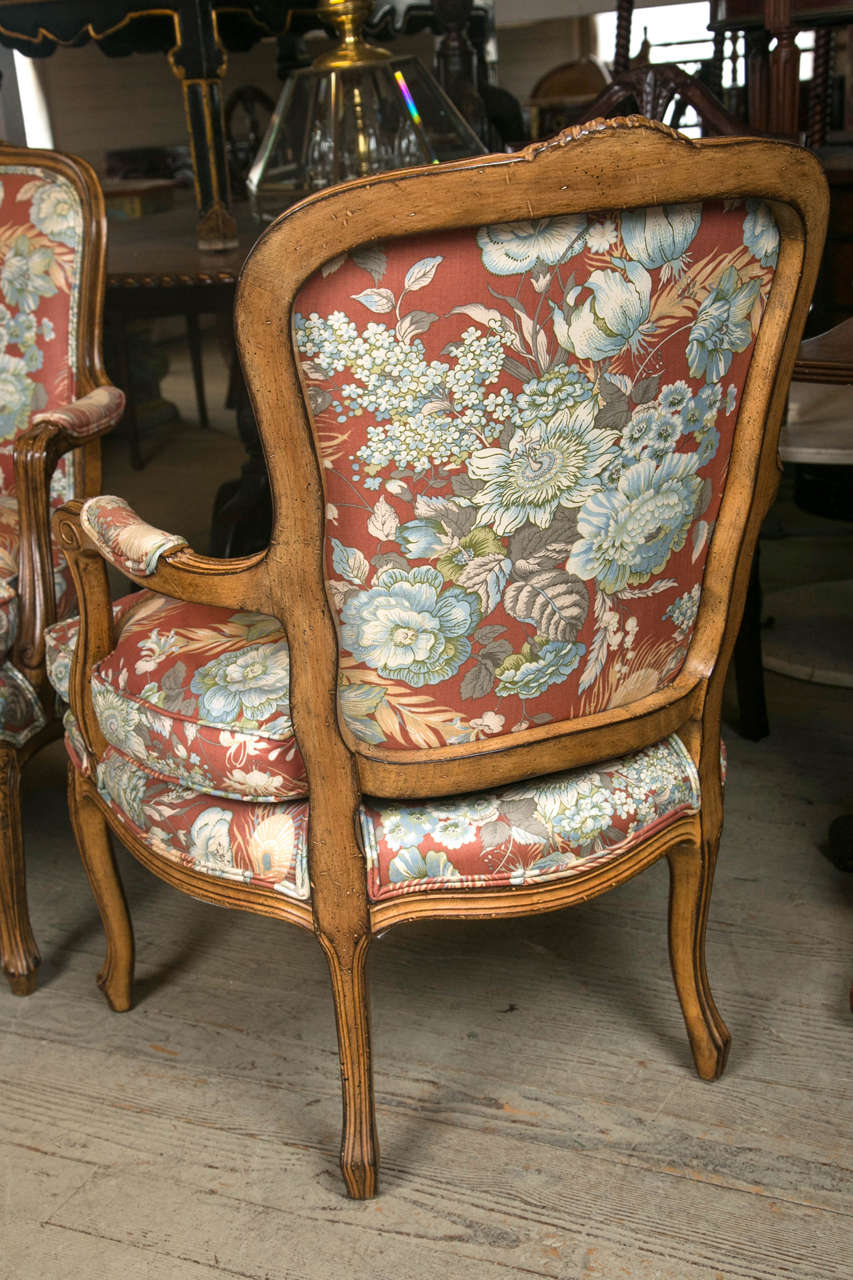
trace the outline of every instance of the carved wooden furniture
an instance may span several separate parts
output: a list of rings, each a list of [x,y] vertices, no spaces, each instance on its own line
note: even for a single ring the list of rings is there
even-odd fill
[[[744,31],[746,35],[748,120],[752,129],[779,137],[798,138],[800,129],[799,95],[799,51],[794,40],[798,31],[815,29],[814,66],[809,95],[809,106],[806,132],[808,144],[816,148],[822,146],[826,135],[827,99],[834,30],[853,21],[853,8],[848,0],[712,0],[710,27],[715,33],[715,48],[727,31]]]
[[[117,378],[129,391],[124,421],[128,431],[132,466],[140,469],[144,463],[128,364],[127,323],[137,319],[176,315],[186,316],[196,394],[200,410],[204,403],[203,377],[198,322],[201,315],[215,315],[222,323],[223,332],[230,334],[234,293],[240,269],[259,229],[244,207],[237,220],[238,246],[227,252],[201,251],[195,243],[193,210],[185,204],[167,212],[111,225],[107,264],[106,312],[116,337],[119,355]]]
[[[50,539],[50,511],[73,495],[90,496],[100,488],[100,436],[121,417],[124,396],[108,384],[101,362],[101,313],[104,285],[105,224],[102,194],[91,169],[83,162],[45,150],[32,151],[1,146],[0,155],[0,479],[0,631],[0,962],[14,992],[25,995],[32,989],[39,956],[28,915],[20,818],[20,769],[23,763],[58,732],[54,697],[44,674],[44,627],[73,608],[74,597],[65,563]]]
[[[77,840],[107,931],[107,960],[98,980],[114,1010],[131,1007],[132,929],[107,834],[110,827],[152,872],[199,898],[288,920],[316,934],[330,964],[345,1103],[341,1164],[350,1196],[374,1194],[377,1165],[365,965],[371,941],[389,926],[417,919],[523,915],[584,902],[667,855],[671,873],[669,928],[672,968],[698,1073],[711,1080],[723,1071],[730,1039],[707,985],[703,943],[722,815],[720,700],[758,528],[776,485],[776,442],[791,370],[817,268],[826,218],[826,183],[808,152],[758,140],[691,141],[638,117],[576,128],[523,152],[380,176],[323,192],[279,218],[254,247],[241,276],[236,305],[238,342],[276,497],[269,550],[231,562],[205,559],[113,497],[66,505],[56,523],[81,598],[82,622],[50,630],[52,680],[69,701],[70,798]],[[105,558],[143,588],[110,611]]]

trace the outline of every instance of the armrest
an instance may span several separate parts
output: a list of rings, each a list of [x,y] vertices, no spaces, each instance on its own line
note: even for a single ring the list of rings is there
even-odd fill
[[[109,494],[88,499],[80,509],[80,520],[84,530],[103,557],[125,574],[134,578],[147,578],[155,573],[158,561],[162,555],[187,546],[186,539],[154,527],[138,516],[124,499]]]
[[[73,501],[62,508],[71,518],[78,517],[81,530],[90,540],[100,555],[138,585],[168,596],[197,603],[269,613],[273,611],[264,552],[237,559],[225,560],[199,555],[190,548],[184,538],[154,527],[137,515],[125,500],[115,496],[102,495],[83,502]]]
[[[123,392],[111,385],[102,385],[67,405],[35,414],[32,421],[32,427],[52,426],[64,431],[75,440],[82,442],[104,433],[118,422],[124,412],[125,397]]]
[[[98,451],[97,439],[121,418],[125,401],[123,393],[110,385],[102,385],[71,403],[34,415],[29,427],[13,442],[20,527],[18,586],[20,602],[19,624],[13,659],[17,667],[37,690],[45,685],[43,629],[55,620],[55,606],[50,527],[50,489],[53,472],[60,458],[73,449],[83,449],[87,455],[85,474],[88,482],[99,484],[100,470],[98,458],[91,456]]]
[[[260,583],[262,555],[238,561],[218,561],[194,555],[183,539],[154,528],[139,518],[122,498],[100,496],[83,503],[77,498],[66,504],[52,517],[56,539],[70,567],[80,607],[80,629],[69,681],[69,702],[80,726],[86,748],[93,761],[99,759],[106,746],[91,700],[91,675],[93,668],[115,645],[112,614],[105,560],[125,571],[129,563],[127,544],[116,552],[111,541],[121,535],[141,539],[133,548],[135,565],[149,566],[149,576],[134,571],[133,578],[143,585],[176,598],[262,611],[268,596]],[[158,571],[155,560],[165,556],[164,565]]]

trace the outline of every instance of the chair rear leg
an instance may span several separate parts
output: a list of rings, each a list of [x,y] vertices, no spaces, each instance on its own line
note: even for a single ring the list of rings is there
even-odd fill
[[[725,1067],[731,1037],[716,1007],[708,981],[705,959],[705,935],[718,839],[703,843],[686,843],[673,848],[668,855],[670,869],[669,942],[671,967],[687,1030],[697,1071],[704,1080],[718,1079]]]
[[[134,942],[131,922],[106,822],[99,808],[87,792],[85,780],[73,764],[69,764],[68,794],[71,819],[80,855],[103,922],[106,938],[106,958],[97,980],[113,1010],[120,1012],[132,1008],[132,986],[134,963]]]
[[[31,993],[35,986],[35,972],[40,962],[40,956],[32,931],[27,904],[25,867],[21,824],[20,797],[20,766],[17,753],[13,747],[1,746],[0,751],[0,960],[13,994],[24,996]]]
[[[370,1041],[369,1010],[366,981],[366,960],[370,940],[368,935],[353,940],[333,941],[320,934],[320,941],[326,954],[331,976],[336,1018],[343,1094],[343,1126],[340,1163],[349,1196],[355,1199],[369,1199],[377,1192],[378,1146],[375,1123]]]

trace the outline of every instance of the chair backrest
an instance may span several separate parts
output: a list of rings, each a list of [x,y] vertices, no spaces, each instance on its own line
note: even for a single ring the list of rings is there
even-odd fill
[[[66,404],[105,379],[93,352],[101,343],[94,330],[104,289],[102,254],[103,203],[97,180],[88,165],[71,157],[43,150],[27,150],[0,145],[0,493],[13,494],[15,485],[13,453],[14,440],[29,424],[33,414]],[[79,491],[70,454],[57,464],[52,491],[52,504],[58,505]]]
[[[820,250],[826,192],[816,163],[797,149],[756,141],[694,143],[637,118],[579,129],[513,157],[494,157],[340,188],[305,203],[272,226],[250,255],[237,297],[238,338],[276,495],[276,524],[267,560],[273,603],[291,642],[293,720],[310,778],[333,774],[341,740],[365,790],[380,794],[440,794],[544,772],[645,744],[698,717],[724,642],[735,580],[757,526],[751,505],[759,480],[769,492],[784,394]]]

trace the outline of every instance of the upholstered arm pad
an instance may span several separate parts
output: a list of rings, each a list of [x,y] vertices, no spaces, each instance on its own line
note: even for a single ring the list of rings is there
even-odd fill
[[[83,529],[96,545],[100,553],[118,569],[134,577],[146,577],[153,574],[162,555],[188,545],[184,538],[153,527],[136,514],[126,501],[116,496],[103,495],[91,498],[81,506],[80,519]]]
[[[124,413],[125,401],[124,393],[111,385],[105,385],[96,388],[84,396],[66,405],[33,415],[33,426],[56,426],[81,439],[100,434],[116,424]]]

